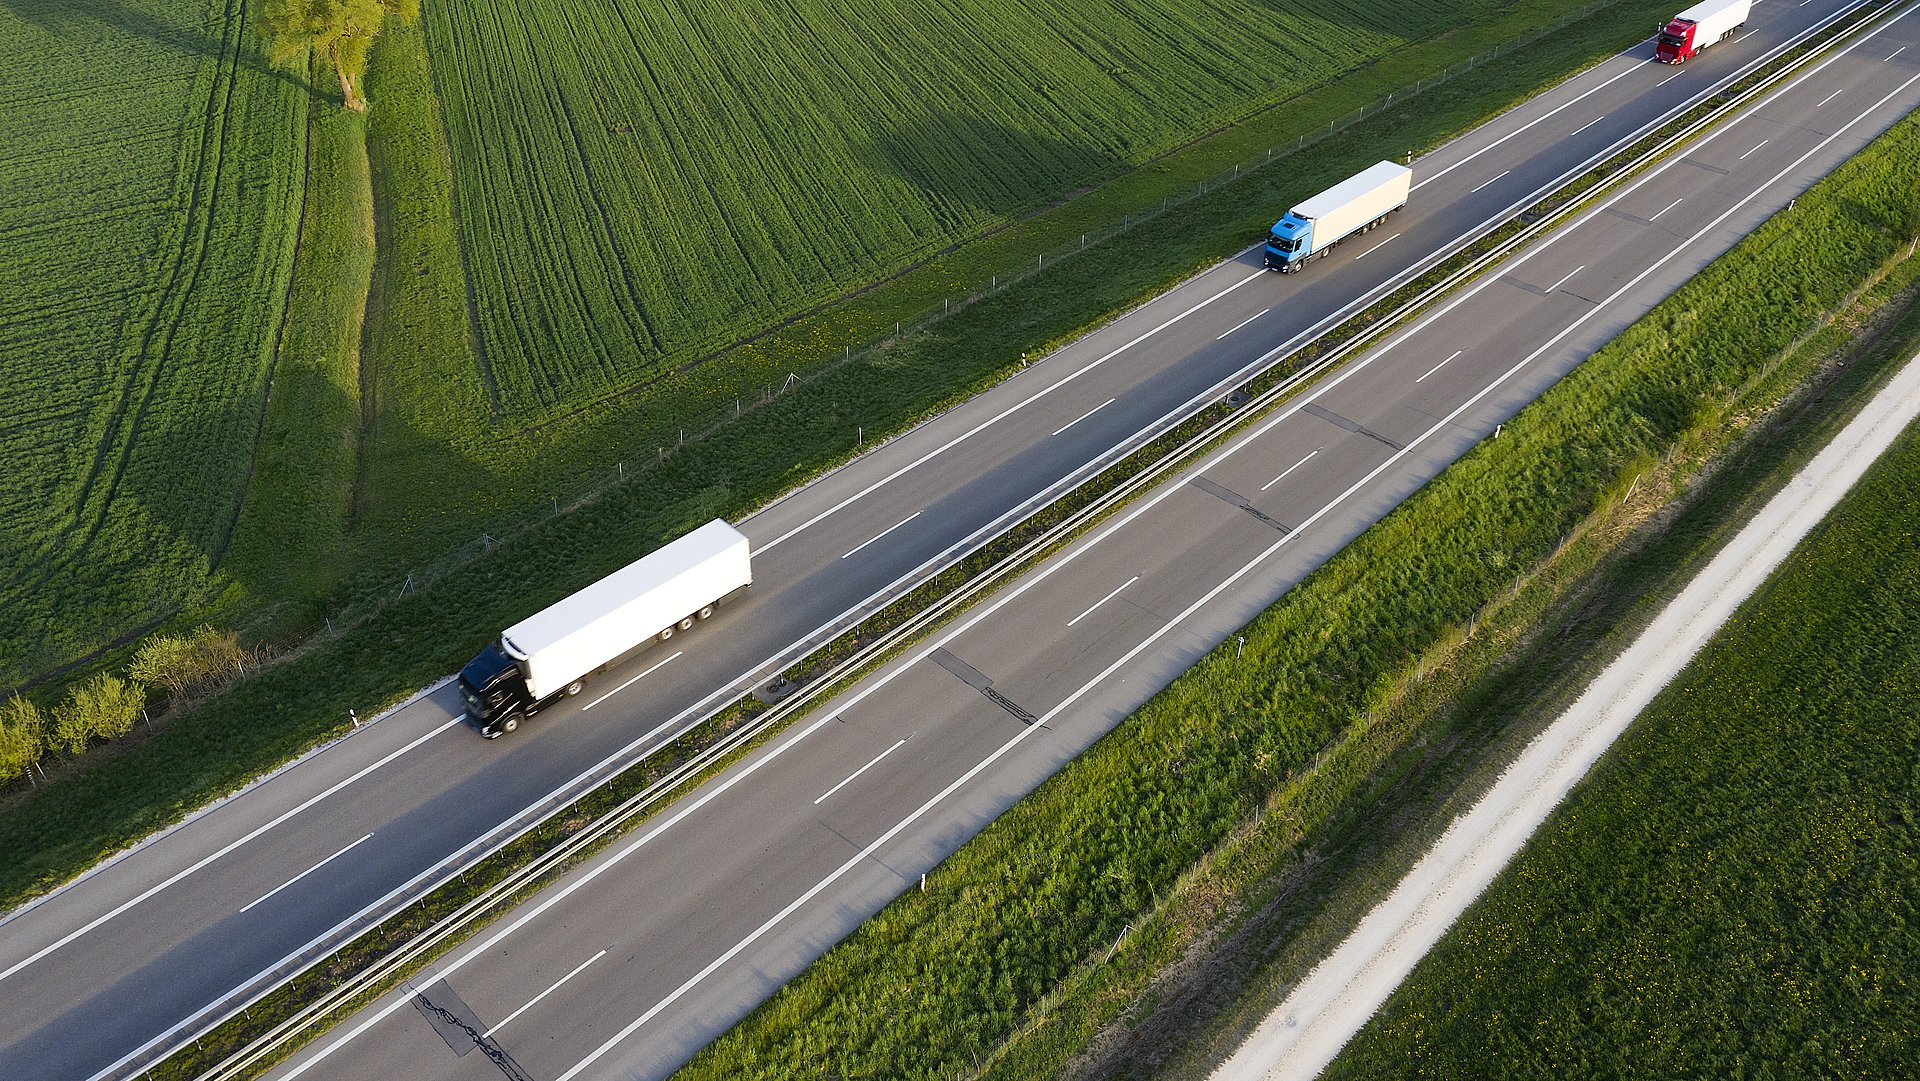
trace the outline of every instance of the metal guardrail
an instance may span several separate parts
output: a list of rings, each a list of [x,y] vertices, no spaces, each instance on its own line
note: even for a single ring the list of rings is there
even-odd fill
[[[386,993],[403,975],[473,933],[490,917],[600,845],[621,834],[686,785],[838,691],[848,679],[887,660],[913,640],[1103,520],[1107,515],[1190,463],[1410,319],[1653,164],[1778,85],[1896,4],[1882,0],[1866,0],[1817,24],[1719,94],[1731,94],[1717,103],[1711,98],[1668,115],[1663,128],[1697,109],[1706,111],[1671,133],[1646,135],[1589,159],[1578,172],[1516,214],[1460,238],[1454,257],[1501,228],[1522,222],[1512,233],[1399,304],[1304,367],[1257,391],[1232,412],[1202,428],[961,586],[875,638],[748,723],[730,733],[464,903],[405,944],[302,1008],[199,1076],[200,1081],[227,1081],[272,1063],[307,1039],[312,1028],[361,999]],[[1217,401],[1212,392],[1193,411],[1102,466],[955,559],[963,562],[995,540],[1115,470]],[[1329,331],[1310,341],[1266,355],[1252,374],[1236,373],[1231,384],[1253,385],[1330,335]],[[501,843],[501,848],[564,812],[621,775],[617,772],[574,796]],[[1546,206],[1624,154],[1633,154],[1601,179],[1526,222],[1533,208]],[[249,1006],[351,945],[349,941],[254,997]],[[448,873],[422,895],[425,900],[492,855]],[[1392,294],[1413,282],[1388,282],[1373,306],[1392,302]],[[1444,254],[1408,271],[1412,276],[1427,272],[1450,257]],[[1817,42],[1812,40],[1856,13],[1863,17]],[[244,1012],[238,1006],[201,1033],[202,1037]],[[864,623],[848,629],[833,642],[858,634]],[[1365,308],[1341,321],[1344,326],[1367,313]],[[1806,51],[1782,62],[1795,48]]]

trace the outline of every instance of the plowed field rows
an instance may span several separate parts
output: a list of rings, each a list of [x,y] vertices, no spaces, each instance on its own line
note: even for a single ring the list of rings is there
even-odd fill
[[[299,204],[305,95],[290,78],[265,71],[240,0],[134,0],[106,5],[72,0],[10,0],[0,11],[0,207],[0,462],[0,612],[0,687],[86,653],[186,602],[203,590],[238,509],[284,295]]]
[[[1118,173],[1221,124],[1498,5],[1487,0],[1232,0],[1203,6],[1163,0],[746,0],[721,4],[675,0],[527,0],[512,4],[427,3],[425,13],[453,159],[457,206],[489,377],[500,408],[529,417],[634,383],[887,274],[910,261],[1084,185]]]

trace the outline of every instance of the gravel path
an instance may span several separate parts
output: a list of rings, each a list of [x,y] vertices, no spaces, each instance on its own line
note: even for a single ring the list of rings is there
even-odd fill
[[[1879,457],[1920,411],[1919,355],[1737,535],[1565,714],[1535,739],[1480,802],[1453,822],[1439,842],[1334,952],[1317,966],[1212,1076],[1218,1081],[1272,1081],[1315,1078],[1516,853],[1554,808],[1645,706],[1678,672]]]

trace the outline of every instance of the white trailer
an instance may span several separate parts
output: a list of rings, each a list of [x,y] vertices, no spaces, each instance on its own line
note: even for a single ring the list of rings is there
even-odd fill
[[[461,670],[460,681],[470,717],[488,738],[516,729],[520,720],[562,696],[580,692],[586,676],[655,641],[666,640],[712,614],[718,605],[743,591],[752,582],[748,539],[724,521],[714,520],[506,629],[497,644],[490,645]]]
[[[1265,266],[1288,273],[1348,236],[1374,227],[1407,203],[1411,188],[1411,168],[1384,160],[1293,207],[1270,231],[1265,251]]]

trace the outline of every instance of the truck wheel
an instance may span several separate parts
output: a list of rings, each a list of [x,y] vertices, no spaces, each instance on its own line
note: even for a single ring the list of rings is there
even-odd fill
[[[578,695],[582,691],[584,686],[583,681],[577,680],[569,684],[566,689],[566,695],[571,696]]]
[[[690,616],[682,619],[678,625],[679,630],[684,631],[691,629],[694,623],[694,617]]]
[[[499,730],[503,733],[512,733],[518,729],[520,718],[516,715],[510,716],[501,722]]]
[[[698,618],[702,620],[710,618],[715,613],[715,606],[711,605],[707,605],[698,612]]]
[[[676,632],[676,627],[671,625],[659,631],[658,638],[662,641],[666,641],[672,638]]]

